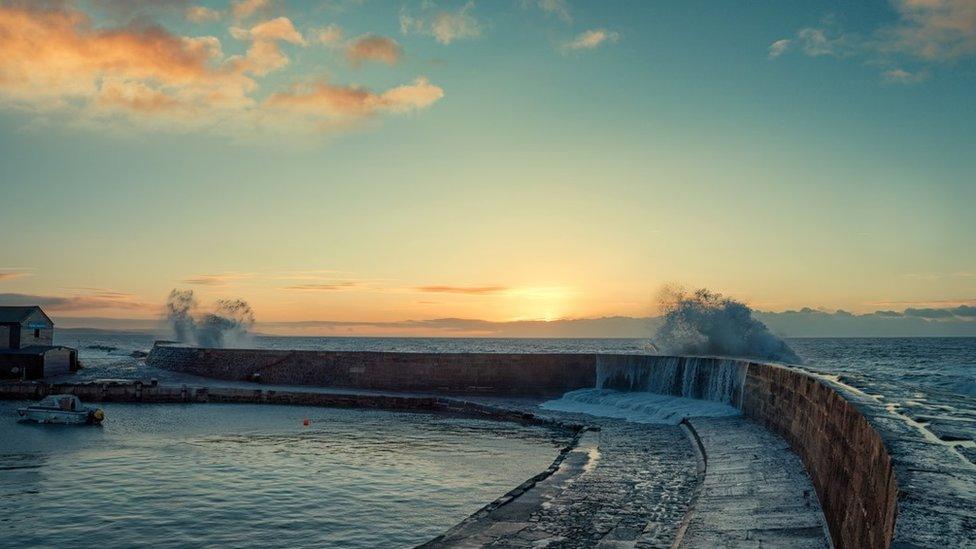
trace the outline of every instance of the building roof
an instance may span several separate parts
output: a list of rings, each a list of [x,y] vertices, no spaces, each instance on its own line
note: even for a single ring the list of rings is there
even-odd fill
[[[35,305],[36,306],[0,306],[0,323],[20,323],[36,310],[40,311],[42,314],[50,320],[40,307]]]

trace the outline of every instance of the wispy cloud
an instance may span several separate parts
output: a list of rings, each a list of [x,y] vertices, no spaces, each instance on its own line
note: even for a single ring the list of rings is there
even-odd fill
[[[976,3],[972,0],[892,0],[891,5],[897,15],[897,21],[876,28],[867,35],[840,30],[829,20],[820,26],[800,29],[794,36],[777,40],[769,46],[769,58],[777,58],[795,47],[808,56],[852,57],[862,60],[865,64],[882,66],[883,81],[898,83],[914,83],[926,79],[929,73],[923,69],[905,69],[898,66],[910,62],[926,67],[976,55]]]
[[[10,280],[27,276],[30,272],[26,270],[12,269],[0,269],[0,281]]]
[[[352,40],[346,48],[345,55],[347,60],[354,66],[358,66],[367,61],[378,62],[392,66],[398,63],[403,55],[403,49],[396,41],[391,38],[370,34],[366,34]]]
[[[438,42],[446,45],[458,40],[475,38],[481,35],[482,29],[480,24],[472,13],[476,5],[472,0],[455,10],[437,10],[430,4],[425,4],[422,13],[414,16],[405,10],[401,11],[400,18],[400,26],[402,34],[420,34],[434,37]]]
[[[225,286],[235,281],[250,279],[255,276],[247,273],[237,273],[233,272],[231,273],[209,274],[199,275],[185,279],[182,282],[186,284],[208,286]]]
[[[336,281],[334,282],[316,283],[298,284],[284,287],[287,290],[310,291],[322,291],[326,292],[341,291],[363,288],[364,286],[360,281]]]
[[[341,27],[335,24],[330,24],[322,28],[314,29],[310,32],[311,39],[315,42],[331,46],[336,46],[342,43],[344,36],[344,32]]]
[[[960,271],[956,272],[942,273],[937,272],[923,273],[907,273],[903,275],[906,279],[917,280],[934,281],[948,279],[976,279],[976,272]]]
[[[443,97],[443,90],[422,77],[409,84],[400,86],[378,93],[362,87],[339,85],[326,81],[319,81],[293,86],[290,90],[273,94],[265,101],[266,107],[327,119],[367,117],[379,113],[400,113],[423,109],[428,107]]]
[[[203,6],[192,6],[187,8],[186,7],[184,14],[187,20],[196,23],[202,23],[218,21],[222,18],[222,12]]]
[[[571,41],[564,44],[564,48],[568,50],[592,50],[606,43],[614,43],[618,41],[620,37],[619,33],[600,28],[585,31],[579,34]]]
[[[0,293],[0,305],[16,305],[20,306],[35,305],[54,311],[70,311],[108,309],[125,310],[136,310],[149,312],[158,310],[158,305],[150,304],[139,301],[133,295],[124,293],[107,291],[102,291],[88,294],[68,296],[39,295],[15,293]]]
[[[772,43],[769,48],[768,55],[769,59],[773,59],[777,58],[787,51],[792,43],[792,39],[781,39]]]
[[[432,285],[430,286],[419,286],[414,288],[414,290],[425,293],[443,293],[473,295],[490,295],[503,293],[511,289],[504,286],[461,286],[439,285]]]
[[[924,81],[929,77],[928,71],[921,70],[912,72],[899,68],[883,71],[882,76],[885,82],[901,84],[912,84]]]
[[[976,299],[934,299],[932,300],[884,300],[871,302],[867,304],[873,306],[886,307],[929,308],[948,308],[965,305],[976,306]]]
[[[893,0],[893,5],[900,18],[897,24],[885,27],[879,31],[880,47],[887,50],[898,51],[921,59],[940,62],[976,55],[976,3],[972,0]]]
[[[554,16],[567,23],[572,23],[572,18],[568,4],[565,0],[522,0],[521,4],[523,8],[536,7],[548,15]]]
[[[253,16],[270,14],[275,4],[274,0],[233,0],[230,5],[231,14],[238,19],[245,19]]]

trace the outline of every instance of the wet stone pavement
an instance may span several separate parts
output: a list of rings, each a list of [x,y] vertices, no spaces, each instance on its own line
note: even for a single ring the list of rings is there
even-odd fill
[[[700,481],[697,458],[685,433],[678,426],[637,424],[616,420],[585,416],[585,424],[600,427],[599,431],[586,431],[575,449],[567,455],[557,471],[514,499],[503,499],[471,517],[427,546],[436,547],[670,547],[674,542],[683,517],[692,501]],[[578,420],[582,418],[571,414],[547,413],[562,420]]]
[[[791,451],[785,440],[742,417],[691,418],[690,423],[700,438],[708,457],[707,468],[701,492],[696,501],[680,547],[699,548],[776,547],[796,549],[826,549],[830,547],[823,513],[813,486],[799,457]]]

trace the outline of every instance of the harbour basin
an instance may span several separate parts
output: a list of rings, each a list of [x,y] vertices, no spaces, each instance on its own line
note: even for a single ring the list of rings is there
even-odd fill
[[[432,538],[549,465],[571,436],[547,428],[430,414],[288,406],[232,405],[100,404],[108,417],[103,426],[89,427],[25,424],[16,421],[16,402],[0,401],[0,547],[126,546],[187,547],[250,545],[360,547],[409,547]]]

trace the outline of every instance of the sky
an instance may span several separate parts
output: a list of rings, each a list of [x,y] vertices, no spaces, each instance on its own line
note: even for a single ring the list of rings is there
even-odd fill
[[[937,309],[926,321],[976,321],[976,215],[976,0],[732,3],[692,1],[579,2],[570,0],[392,1],[158,0],[0,1],[0,304],[40,303],[57,319],[156,319],[171,288],[192,289],[204,309],[219,299],[246,299],[261,323],[320,322],[315,329],[377,331],[406,324],[414,334],[440,333],[426,321],[461,319],[497,323],[656,315],[656,293],[665,284],[710,288],[764,310],[866,315]]]

